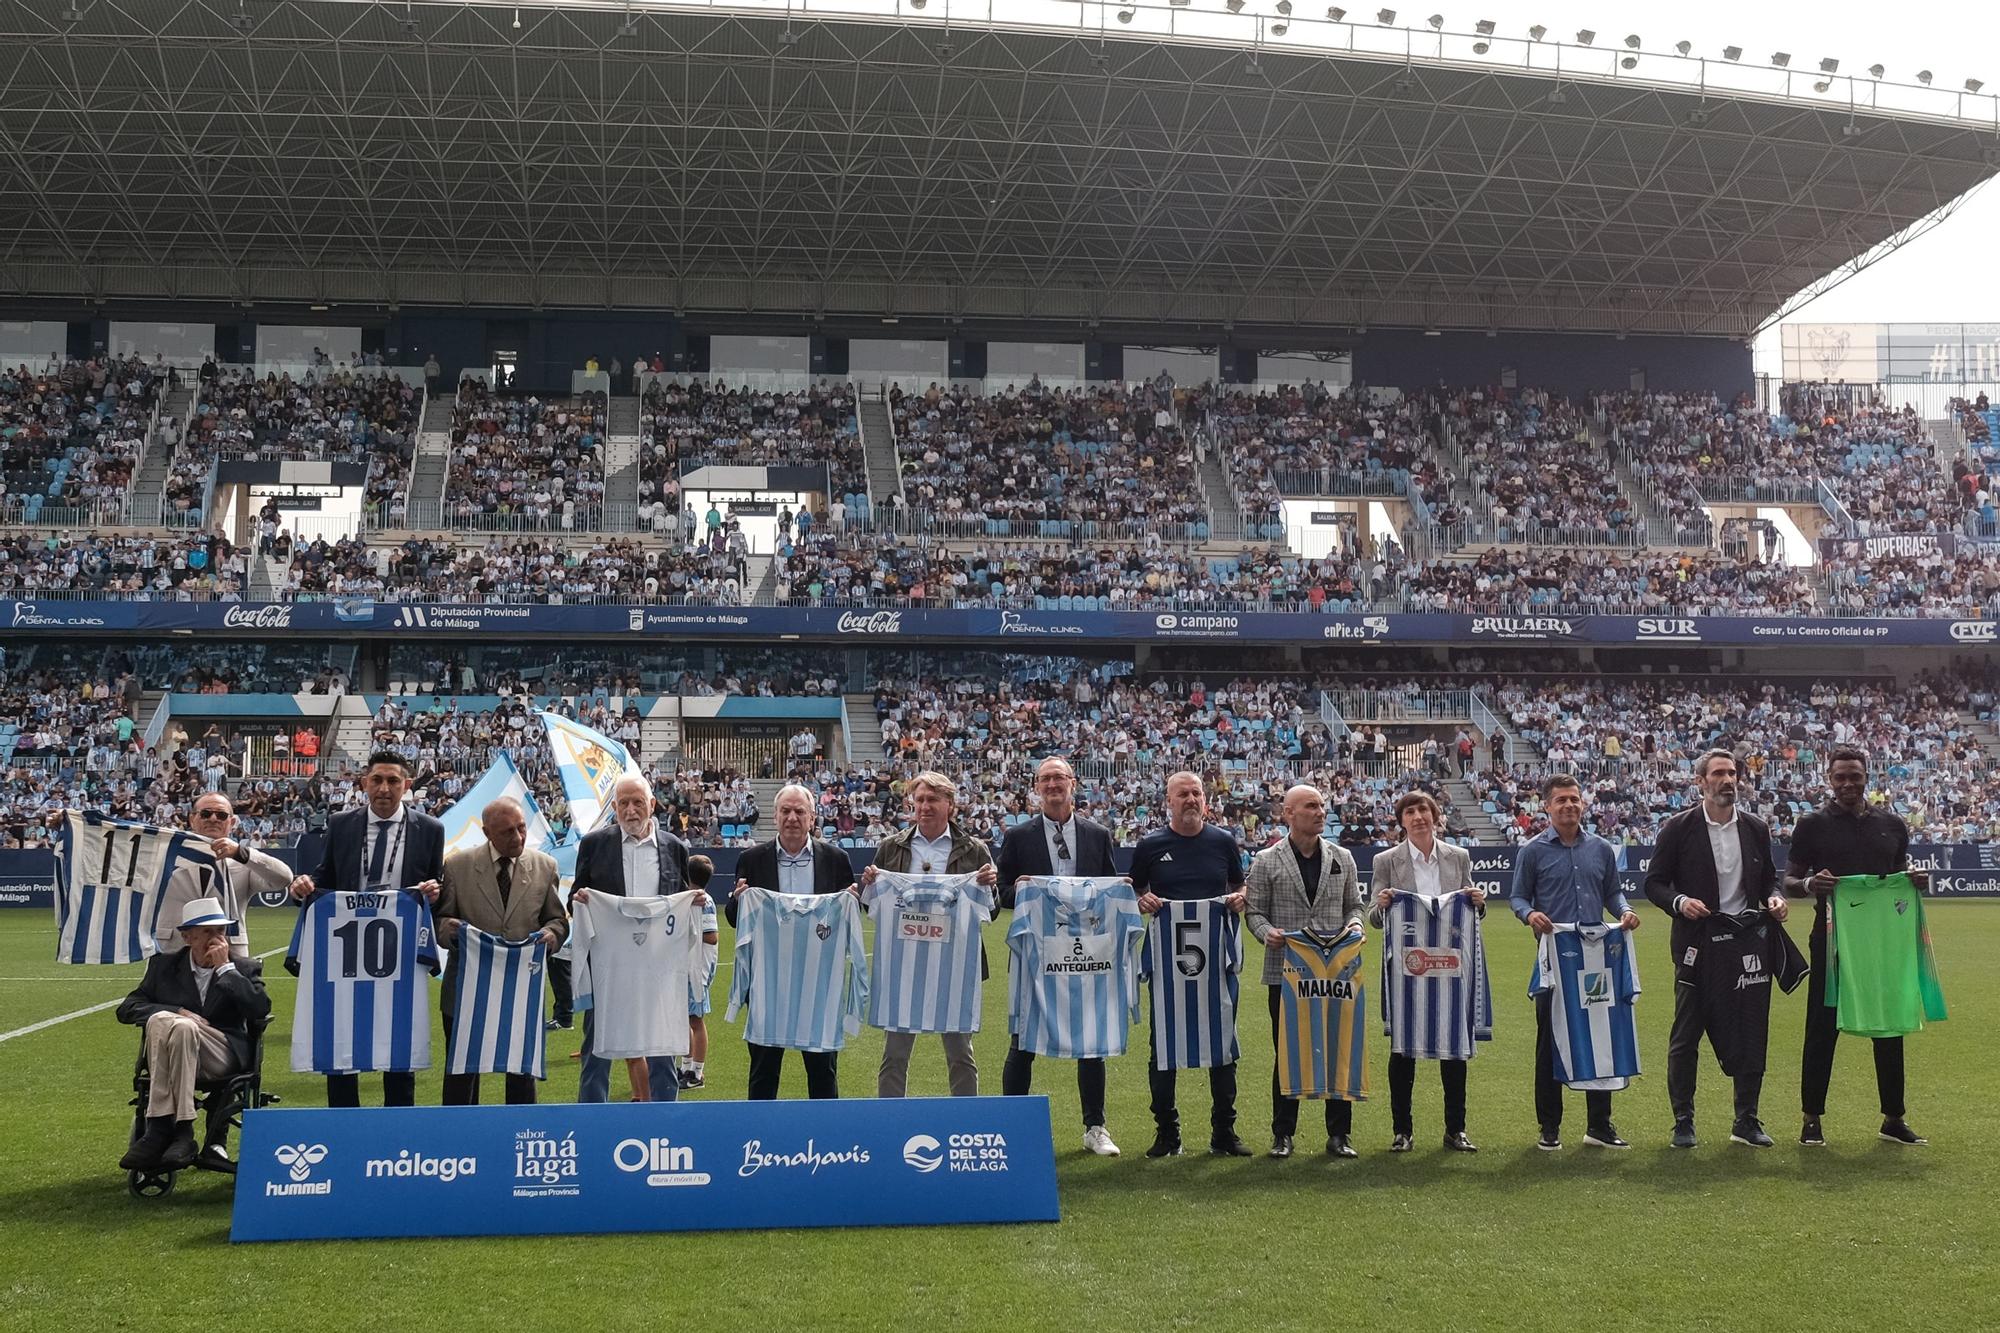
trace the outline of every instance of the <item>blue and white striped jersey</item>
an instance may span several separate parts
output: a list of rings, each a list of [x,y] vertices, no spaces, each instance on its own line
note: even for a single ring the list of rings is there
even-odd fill
[[[1155,1069],[1205,1068],[1231,1064],[1238,1060],[1237,1011],[1242,954],[1240,918],[1219,898],[1165,902],[1149,923],[1141,949],[1140,976],[1151,982],[1152,1060]]]
[[[871,986],[859,902],[852,893],[784,894],[754,887],[745,890],[738,902],[733,981],[726,1019],[733,1021],[747,1003],[744,1039],[753,1044],[809,1051],[842,1050],[847,1036],[858,1031]]]
[[[704,908],[697,904],[695,891],[686,890],[669,896],[635,898],[593,893],[576,909],[571,936],[574,1008],[591,1011],[593,1054],[606,1059],[686,1055],[690,1049],[689,1019],[694,991],[707,966],[702,927]]]
[[[1465,1060],[1476,1055],[1476,1042],[1492,1038],[1492,1001],[1479,911],[1462,890],[1436,897],[1398,890],[1384,916],[1382,991],[1385,1030],[1393,1054],[1428,1060]]]
[[[407,891],[327,892],[302,907],[284,964],[299,980],[293,1024],[292,1067],[295,1072],[342,1073],[415,1071],[430,1067],[428,977],[440,970],[430,909],[421,895]]]
[[[1635,956],[1627,933],[1614,923],[1586,924],[1557,924],[1553,932],[1540,938],[1533,996],[1552,989],[1551,1024],[1556,1080],[1573,1088],[1592,1090],[1620,1090],[1641,1072],[1634,1007],[1640,988]]]
[[[1127,1049],[1129,1028],[1139,1010],[1135,944],[1146,928],[1131,885],[1113,877],[1024,877],[1017,881],[1015,914],[1007,934],[1010,951],[1009,1022],[1022,1050],[1060,1058],[1083,1059],[1122,1055]]]
[[[57,962],[73,964],[116,964],[142,961],[158,951],[155,926],[169,880],[181,864],[214,869],[215,862],[205,839],[187,832],[109,818],[95,813],[70,812],[58,832],[55,867],[55,906],[59,930]],[[241,923],[235,924],[231,938],[241,938]]]
[[[868,1023],[886,1031],[918,1033],[970,1033],[979,1031],[981,1018],[981,932],[995,905],[991,890],[977,883],[977,872],[950,876],[879,871],[862,896],[875,921],[875,932]]]
[[[459,962],[452,1012],[455,1016],[446,1070],[454,1074],[508,1073],[545,1078],[542,1002],[546,975],[546,944],[538,933],[525,941],[510,941],[468,925],[461,925],[457,939]]]

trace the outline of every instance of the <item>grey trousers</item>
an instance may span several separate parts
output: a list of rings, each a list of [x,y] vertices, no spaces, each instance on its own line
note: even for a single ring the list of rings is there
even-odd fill
[[[918,1033],[884,1032],[884,1053],[878,1072],[878,1098],[898,1098],[906,1095],[908,1068]],[[938,1033],[944,1047],[951,1096],[976,1096],[978,1092],[978,1071],[973,1050],[973,1033]]]

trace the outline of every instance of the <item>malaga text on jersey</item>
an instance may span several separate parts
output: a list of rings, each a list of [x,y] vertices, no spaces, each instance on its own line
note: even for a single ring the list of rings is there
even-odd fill
[[[1359,930],[1352,930],[1329,940],[1306,931],[1286,933],[1283,947],[1278,1062],[1279,1090],[1285,1097],[1358,1101],[1368,1098],[1368,1080],[1365,1053],[1365,986],[1362,980],[1363,938]]]

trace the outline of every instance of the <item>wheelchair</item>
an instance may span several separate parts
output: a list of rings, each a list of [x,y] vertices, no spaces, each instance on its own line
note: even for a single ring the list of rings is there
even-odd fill
[[[256,1031],[250,1068],[221,1079],[197,1080],[194,1105],[204,1128],[204,1142],[218,1124],[241,1132],[243,1111],[247,1108],[260,1108],[278,1103],[280,1096],[262,1090],[261,1080],[264,1034],[271,1020],[268,1016]],[[133,1073],[133,1120],[127,1148],[144,1134],[150,1090],[150,1077],[143,1031]],[[137,1199],[160,1199],[174,1191],[178,1169],[136,1170],[126,1170],[128,1190]]]

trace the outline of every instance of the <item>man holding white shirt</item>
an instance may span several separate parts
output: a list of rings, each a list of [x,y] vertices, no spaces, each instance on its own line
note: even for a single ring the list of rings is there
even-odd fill
[[[573,909],[587,903],[592,893],[630,897],[669,896],[681,892],[686,882],[687,846],[654,818],[655,798],[645,778],[629,774],[615,782],[610,799],[616,823],[586,835],[579,844],[571,903]],[[594,1009],[585,1011],[578,1102],[589,1103],[609,1100],[610,1060],[593,1055]],[[676,1101],[679,1087],[675,1057],[661,1056],[648,1058],[649,1100]]]

